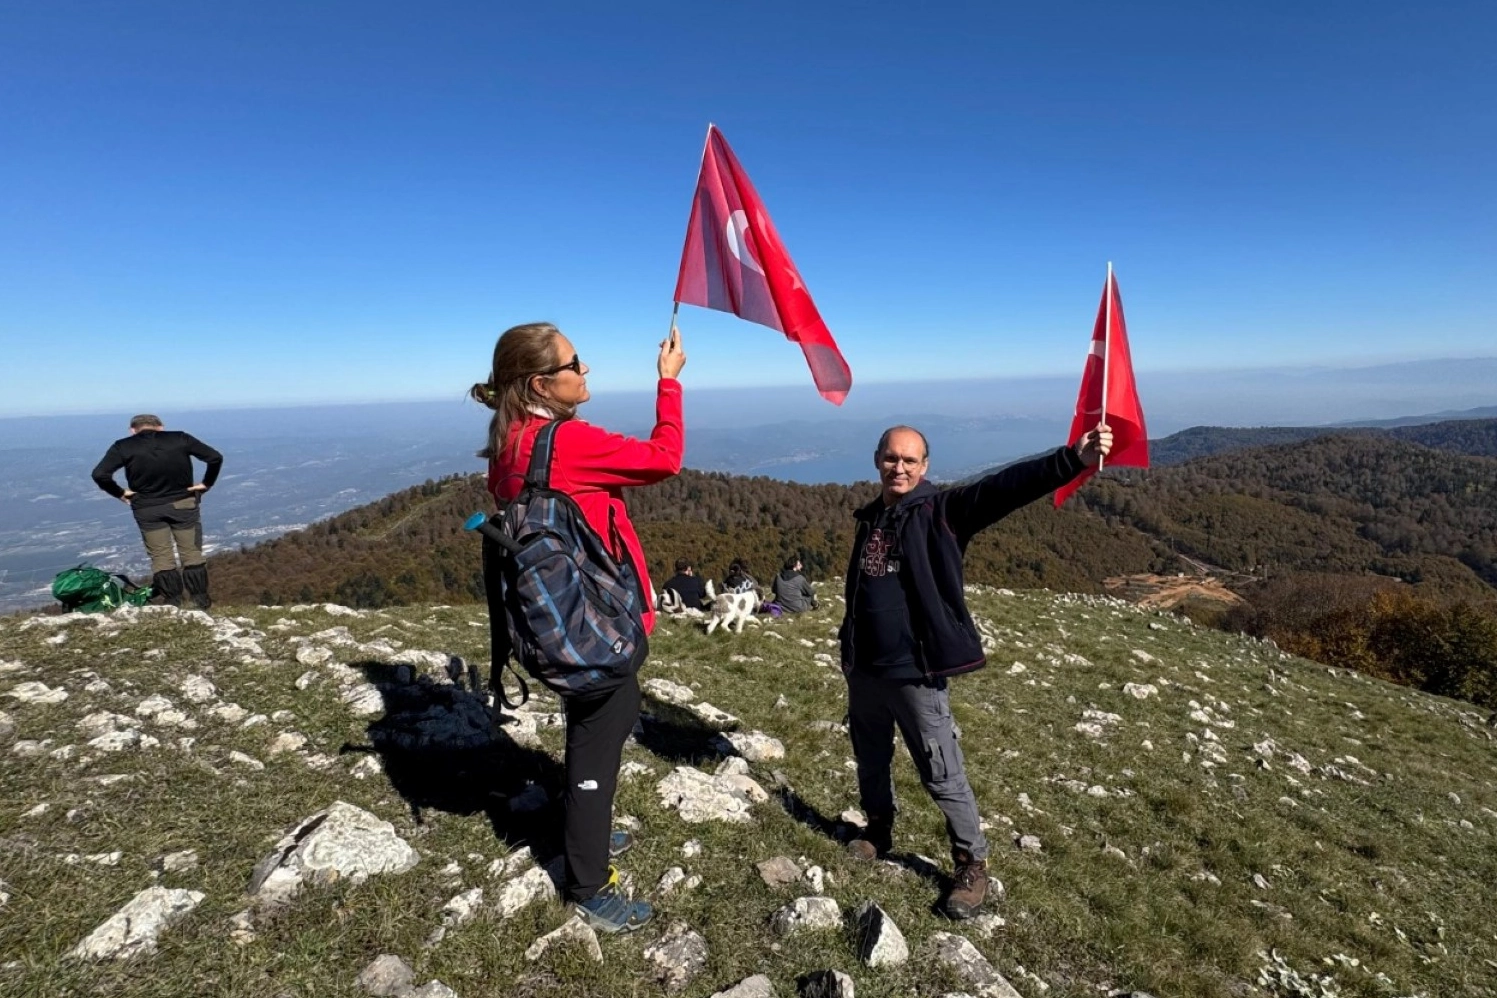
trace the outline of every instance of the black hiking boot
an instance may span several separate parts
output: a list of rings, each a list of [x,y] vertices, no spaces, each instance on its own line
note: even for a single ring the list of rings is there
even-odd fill
[[[182,569],[182,581],[187,594],[191,599],[196,608],[206,611],[211,607],[212,601],[208,592],[208,573],[206,563],[197,565],[187,566]]]
[[[159,605],[180,606],[181,599],[183,594],[183,583],[182,576],[179,570],[174,569],[155,573],[151,582],[152,596],[147,602],[151,605]]]

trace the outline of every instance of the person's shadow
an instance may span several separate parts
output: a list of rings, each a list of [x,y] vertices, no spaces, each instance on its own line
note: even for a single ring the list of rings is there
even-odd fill
[[[538,858],[560,852],[560,798],[564,782],[564,767],[546,752],[520,744],[491,721],[487,699],[474,671],[455,656],[448,668],[450,683],[440,682],[407,664],[369,660],[353,663],[378,690],[384,702],[384,714],[367,726],[368,744],[343,744],[341,753],[372,753],[378,758],[393,789],[404,799],[418,825],[426,825],[429,810],[459,815],[484,814],[497,836],[513,848],[527,843]]]

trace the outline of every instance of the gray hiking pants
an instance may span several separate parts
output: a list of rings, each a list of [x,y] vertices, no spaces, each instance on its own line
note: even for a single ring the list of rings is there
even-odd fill
[[[855,755],[861,806],[872,822],[876,817],[891,821],[896,809],[892,781],[893,735],[896,725],[910,752],[924,786],[945,817],[952,849],[965,851],[976,859],[986,859],[989,847],[981,828],[976,801],[965,771],[963,757],[955,735],[946,682],[942,679],[922,680],[885,679],[853,670],[848,676],[849,696],[849,729]]]

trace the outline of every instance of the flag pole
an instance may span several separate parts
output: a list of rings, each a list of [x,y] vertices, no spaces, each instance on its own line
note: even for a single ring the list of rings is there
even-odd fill
[[[701,163],[705,163],[707,153],[710,146],[711,138],[712,134],[715,129],[715,123],[709,121],[708,129],[704,138],[703,150],[700,159]],[[680,305],[680,301],[674,301],[670,327],[668,331],[668,339],[670,336],[670,330],[675,330]]]
[[[1106,424],[1109,380],[1110,339],[1113,322],[1113,274],[1111,260],[1107,266],[1107,276],[1105,289],[1106,303],[1102,383],[1102,391],[1099,426]],[[1098,472],[1104,468],[1105,456],[1099,455]]]

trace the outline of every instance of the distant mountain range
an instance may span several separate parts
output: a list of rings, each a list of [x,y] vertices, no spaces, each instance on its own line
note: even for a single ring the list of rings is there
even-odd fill
[[[1334,434],[1347,434],[1357,432],[1376,433],[1438,449],[1478,456],[1497,456],[1497,407],[1487,407],[1458,413],[1384,421],[1307,427],[1192,427],[1164,438],[1150,441],[1150,462],[1156,466],[1166,466],[1192,459],[1246,448],[1293,443]]]

